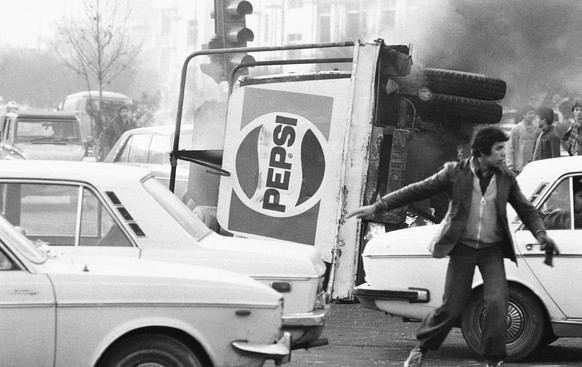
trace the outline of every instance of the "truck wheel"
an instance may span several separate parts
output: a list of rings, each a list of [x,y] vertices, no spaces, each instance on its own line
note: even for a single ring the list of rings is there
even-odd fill
[[[507,87],[504,80],[488,77],[484,75],[464,72],[431,68],[423,69],[422,86],[426,86],[434,93],[455,95],[458,96],[492,101],[504,99]]]
[[[545,332],[546,318],[541,304],[538,299],[520,288],[509,287],[509,303],[507,319],[508,323],[506,334],[506,339],[507,353],[506,362],[513,362],[521,360],[525,358],[535,350],[541,343]],[[480,344],[482,329],[482,324],[484,317],[483,294],[482,290],[473,295],[470,300],[468,307],[462,316],[461,321],[461,328],[463,336],[470,349],[479,354],[481,349]]]
[[[501,106],[495,102],[443,94],[433,94],[430,100],[422,103],[427,105],[422,110],[425,112],[427,120],[442,118],[456,122],[483,124],[491,124],[498,123],[501,119],[503,111]]]
[[[196,354],[184,344],[178,340],[164,335],[154,334],[145,334],[131,337],[114,346],[103,358],[100,362],[98,366],[107,367],[196,367],[210,367],[210,364],[203,364]]]

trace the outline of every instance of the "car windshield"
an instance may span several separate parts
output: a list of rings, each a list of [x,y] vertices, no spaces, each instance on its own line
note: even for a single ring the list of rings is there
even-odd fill
[[[212,232],[200,219],[167,188],[163,185],[154,177],[151,177],[143,182],[144,187],[167,212],[189,233],[198,241],[200,240]]]
[[[19,120],[16,127],[16,141],[21,142],[61,144],[73,143],[74,144],[82,144],[80,129],[78,125],[70,121],[55,121],[37,120],[31,121]]]
[[[47,253],[46,253],[36,246],[22,233],[13,226],[4,218],[0,216],[0,231],[1,233],[0,238],[9,246],[30,261],[37,264],[40,264],[46,261],[47,257]]]

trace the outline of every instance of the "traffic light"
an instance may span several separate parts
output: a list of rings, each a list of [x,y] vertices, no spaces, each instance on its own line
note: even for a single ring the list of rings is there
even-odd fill
[[[253,6],[249,1],[241,0],[216,0],[217,10],[217,15],[216,20],[219,34],[223,36],[224,44],[224,48],[246,47],[247,42],[252,42],[254,39],[254,33],[246,27],[246,15],[252,14],[253,10]]]
[[[248,42],[254,41],[254,32],[246,27],[246,15],[252,14],[253,10],[253,6],[249,1],[243,0],[215,0],[215,8],[213,15],[215,22],[215,35],[211,41],[207,45],[209,49],[246,47]],[[255,62],[253,57],[244,53],[228,54],[210,55],[211,64],[201,64],[201,70],[218,82],[227,80],[233,68],[242,63]],[[243,69],[240,73],[248,73],[247,69]]]
[[[225,69],[225,60],[226,56],[223,54],[213,54],[209,55],[210,63],[202,64],[200,66],[201,71],[214,79],[217,84],[228,79]],[[209,43],[205,46],[209,49],[216,49],[223,48],[223,41],[220,36],[216,35],[209,41]]]

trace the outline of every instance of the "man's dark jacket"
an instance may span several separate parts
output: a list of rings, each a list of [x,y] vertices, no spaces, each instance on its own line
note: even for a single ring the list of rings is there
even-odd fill
[[[448,210],[443,220],[440,224],[440,229],[430,245],[430,249],[433,257],[440,258],[447,256],[452,250],[460,238],[465,229],[468,218],[472,200],[473,180],[473,173],[470,167],[470,157],[460,162],[448,162],[441,171],[422,181],[407,186],[384,196],[375,205],[377,210],[388,211],[418,201],[424,200],[442,192],[446,192],[450,200]],[[504,257],[516,262],[516,256],[508,223],[506,211],[507,203],[511,204],[522,221],[535,237],[537,232],[545,230],[540,214],[523,195],[517,183],[515,174],[504,166],[494,172],[497,186],[497,211],[505,233],[502,245]]]

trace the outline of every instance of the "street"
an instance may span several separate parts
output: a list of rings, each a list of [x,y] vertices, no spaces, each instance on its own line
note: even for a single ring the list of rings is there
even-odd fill
[[[365,309],[358,303],[349,304],[333,303],[323,336],[329,338],[329,345],[309,350],[293,351],[292,360],[287,366],[292,367],[311,367],[315,366],[340,367],[401,366],[415,342],[415,333],[418,323],[404,323],[400,319],[384,315],[382,312]],[[549,346],[538,350],[528,359],[519,363],[508,363],[503,366],[582,366],[582,344],[580,339],[568,338],[558,340]],[[423,366],[432,367],[480,366],[484,364],[476,358],[465,344],[460,329],[454,329],[438,351],[429,353]],[[274,363],[268,362],[265,366],[272,367]]]

